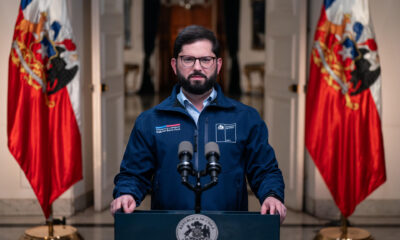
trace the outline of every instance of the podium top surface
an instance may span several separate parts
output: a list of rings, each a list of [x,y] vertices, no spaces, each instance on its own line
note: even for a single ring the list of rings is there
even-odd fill
[[[198,214],[202,214],[209,215],[207,214],[214,215],[239,215],[264,216],[278,216],[278,220],[279,219],[279,215],[261,215],[260,212],[239,211],[202,211]],[[179,214],[177,215],[183,214],[187,215],[188,214],[195,214],[195,210],[135,210],[132,214]],[[127,215],[127,214],[121,211],[117,211],[115,215]]]

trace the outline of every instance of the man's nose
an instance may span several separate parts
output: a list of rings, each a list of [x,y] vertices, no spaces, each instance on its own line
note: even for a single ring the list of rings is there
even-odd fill
[[[196,70],[202,70],[202,67],[200,63],[200,59],[195,59],[195,62],[193,68]]]

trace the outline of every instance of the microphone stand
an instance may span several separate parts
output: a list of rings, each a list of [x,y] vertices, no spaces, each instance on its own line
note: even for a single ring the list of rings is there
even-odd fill
[[[189,184],[187,177],[182,177],[182,183],[191,190],[194,191],[195,195],[195,213],[200,213],[201,209],[201,196],[204,191],[216,185],[218,181],[217,178],[212,178],[212,180],[208,183],[202,187],[200,181],[201,177],[203,177],[207,175],[207,171],[203,171],[205,170],[199,172],[195,170],[192,170],[190,174],[196,177],[196,183],[194,187],[190,182]]]

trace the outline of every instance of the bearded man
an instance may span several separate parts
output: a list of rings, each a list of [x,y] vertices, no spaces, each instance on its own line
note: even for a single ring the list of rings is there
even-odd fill
[[[110,208],[112,214],[122,208],[125,213],[132,213],[151,190],[151,208],[155,210],[193,210],[195,206],[195,194],[181,183],[181,177],[177,171],[178,159],[178,145],[183,141],[189,141],[194,145],[193,168],[197,171],[205,169],[207,162],[204,152],[205,145],[209,142],[216,142],[220,150],[219,162],[222,167],[217,184],[203,193],[201,202],[203,210],[235,211],[248,211],[247,181],[261,204],[260,214],[279,214],[282,222],[286,215],[286,208],[283,203],[284,197],[284,182],[273,149],[268,142],[268,131],[266,125],[256,110],[232,99],[225,97],[216,81],[222,65],[222,60],[219,56],[219,44],[213,32],[201,26],[188,26],[179,33],[174,44],[174,55],[171,61],[171,66],[178,79],[178,84],[175,85],[171,95],[161,103],[153,108],[142,113],[135,122],[121,165],[120,172],[115,178],[114,198]]]

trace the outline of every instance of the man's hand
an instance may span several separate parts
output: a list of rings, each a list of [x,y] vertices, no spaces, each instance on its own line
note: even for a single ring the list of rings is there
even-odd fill
[[[273,197],[267,197],[264,201],[261,207],[261,214],[266,214],[268,210],[271,215],[273,215],[277,213],[279,213],[280,217],[280,221],[282,224],[286,216],[286,208],[282,202],[277,199]]]
[[[125,213],[131,213],[135,210],[136,206],[136,202],[132,195],[126,194],[127,195],[122,195],[111,202],[110,207],[111,214],[114,215],[116,211],[117,211],[122,208]]]

